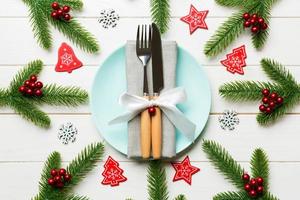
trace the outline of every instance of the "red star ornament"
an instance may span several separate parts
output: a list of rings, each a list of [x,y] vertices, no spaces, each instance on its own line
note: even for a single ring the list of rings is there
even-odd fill
[[[175,176],[174,174],[173,182],[181,180],[183,180],[189,184],[190,186],[192,182],[192,175],[200,171],[200,169],[196,167],[191,165],[189,157],[190,156],[186,156],[184,160],[182,162],[172,163],[171,163],[174,168],[176,171]]]
[[[182,21],[188,24],[189,24],[190,34],[194,33],[198,28],[204,29],[208,29],[206,22],[205,24],[205,19],[209,11],[207,10],[203,11],[199,11],[192,5],[191,4],[189,15],[182,17],[181,20]]]
[[[66,43],[62,43],[61,47],[59,48],[58,55],[58,62],[55,69],[56,72],[65,72],[72,73],[72,71],[79,68],[83,66],[81,61],[77,58],[72,48],[67,44]]]
[[[104,178],[102,182],[100,182],[104,185],[109,185],[113,187],[116,186],[118,186],[120,182],[125,182],[127,179],[123,174],[124,171],[119,167],[119,163],[116,161],[110,156],[109,157],[104,166],[105,169],[103,173],[102,174]]]
[[[229,72],[234,73],[232,74],[237,73],[243,75],[244,73],[243,67],[247,66],[246,65],[245,59],[247,58],[246,49],[245,50],[245,45],[242,46],[235,49],[234,49],[232,53],[226,55],[227,58],[226,59],[221,61],[221,64],[225,66]]]

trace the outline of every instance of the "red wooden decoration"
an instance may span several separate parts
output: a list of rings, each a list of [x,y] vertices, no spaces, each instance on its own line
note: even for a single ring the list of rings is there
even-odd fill
[[[59,47],[58,56],[58,62],[55,69],[56,72],[65,72],[72,73],[72,71],[79,68],[83,66],[82,62],[77,58],[73,50],[68,44],[64,43],[63,42],[60,48]]]
[[[119,167],[119,163],[116,161],[110,156],[109,157],[104,166],[105,169],[103,173],[102,174],[104,178],[102,182],[100,182],[104,185],[109,185],[113,187],[116,186],[118,186],[120,182],[125,182],[127,179],[123,174],[124,171]]]
[[[234,74],[235,72],[242,75],[244,74],[243,66],[244,68],[246,65],[245,59],[247,58],[246,50],[245,49],[245,45],[244,45],[238,48],[234,49],[232,53],[226,55],[227,58],[226,59],[221,61],[221,65],[222,64],[228,69],[226,70]]]

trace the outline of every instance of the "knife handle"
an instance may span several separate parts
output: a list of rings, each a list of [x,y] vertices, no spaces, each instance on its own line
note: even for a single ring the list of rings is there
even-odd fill
[[[140,126],[141,134],[141,151],[142,157],[143,159],[147,159],[150,158],[151,152],[151,118],[149,113],[147,109],[141,113],[141,122]],[[149,96],[144,96],[144,98],[149,100]]]
[[[151,121],[152,142],[152,153],[153,159],[159,159],[161,158],[162,146],[162,124],[161,111],[159,107],[155,107],[156,111],[154,116],[152,116]],[[159,96],[154,96],[153,99],[157,99],[158,97]]]

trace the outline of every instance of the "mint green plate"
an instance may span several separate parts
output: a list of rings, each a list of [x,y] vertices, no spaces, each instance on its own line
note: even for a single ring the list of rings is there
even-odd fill
[[[122,153],[127,155],[127,145],[128,141],[127,132],[127,125],[126,123],[118,125],[108,125],[108,122],[117,116],[127,111],[118,104],[118,99],[120,95],[126,91],[125,57],[125,47],[121,47],[109,56],[98,71],[94,80],[91,93],[91,110],[94,121],[103,138],[113,147]],[[202,67],[197,62],[188,52],[181,48],[178,48],[177,75],[176,82],[177,86],[181,86],[185,88],[187,94],[188,100],[177,107],[185,114],[185,116],[196,124],[195,140],[199,137],[207,122],[211,106],[211,94],[209,82]],[[188,141],[178,130],[176,133],[176,152],[179,153],[191,145],[194,141]]]

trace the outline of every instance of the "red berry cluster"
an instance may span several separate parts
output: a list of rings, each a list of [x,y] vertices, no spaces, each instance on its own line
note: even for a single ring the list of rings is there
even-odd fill
[[[65,184],[71,181],[72,177],[65,169],[62,168],[58,170],[54,169],[53,168],[50,172],[51,178],[48,179],[48,184],[52,186],[52,187],[59,188],[63,188]]]
[[[71,15],[69,13],[71,9],[70,7],[65,5],[66,6],[60,7],[60,6],[58,2],[53,2],[51,6],[52,6],[53,10],[51,14],[51,17],[54,19],[64,19],[66,21],[70,21],[71,19]]]
[[[262,92],[263,96],[262,103],[264,103],[260,105],[259,108],[260,111],[267,114],[271,114],[274,110],[277,107],[283,104],[284,99],[275,92],[270,93],[270,90],[268,89],[263,89]]]
[[[242,178],[244,182],[244,188],[247,193],[248,191],[248,195],[252,198],[257,198],[263,195],[264,190],[264,186],[263,185],[264,181],[262,177],[259,177],[250,179],[250,178],[249,174],[245,173],[242,176]]]
[[[19,87],[19,92],[23,94],[24,95],[31,96],[35,96],[39,97],[43,95],[42,89],[43,87],[43,83],[39,81],[37,81],[37,76],[35,75],[31,75],[29,79],[25,81],[23,85]]]
[[[248,13],[244,13],[243,15],[244,21],[245,19],[244,26],[246,28],[252,27],[251,28],[251,32],[255,34],[262,30],[266,30],[268,27],[268,25],[263,18],[258,16],[257,14],[253,14],[251,15]]]
[[[148,111],[150,115],[150,116],[154,116],[156,112],[155,106],[150,106],[152,107],[148,107]]]

